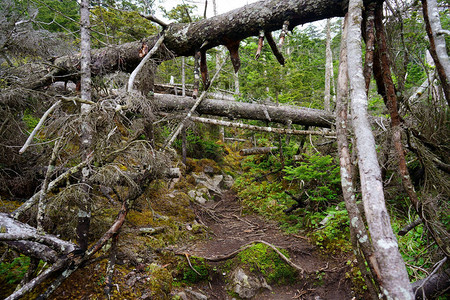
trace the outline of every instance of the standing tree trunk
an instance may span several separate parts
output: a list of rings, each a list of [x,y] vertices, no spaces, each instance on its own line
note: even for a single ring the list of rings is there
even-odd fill
[[[90,68],[91,58],[90,28],[89,11],[89,0],[81,0],[80,4],[81,42],[81,96],[82,100],[91,101],[91,72]],[[91,209],[89,193],[89,186],[87,180],[89,177],[89,166],[85,166],[82,170],[82,187],[84,191],[82,200],[79,206],[77,230],[77,242],[82,250],[86,250],[88,245],[88,236],[90,224],[91,213]],[[93,130],[89,122],[89,115],[92,108],[90,104],[83,103],[81,107],[81,115],[82,119],[81,128],[81,150],[82,160],[86,160],[89,155],[92,143],[93,134]]]
[[[333,69],[332,61],[331,40],[331,36],[330,19],[327,19],[326,32],[326,51],[325,74],[325,88],[324,103],[324,107],[325,111],[331,111],[331,106],[330,102],[331,98],[331,93],[332,67]]]
[[[444,92],[448,105],[450,105],[450,60],[446,48],[445,37],[441,26],[438,8],[437,5],[437,0],[422,0],[423,10],[423,14],[427,33],[430,43],[430,52],[433,58]]]
[[[392,140],[396,152],[398,163],[398,170],[402,183],[404,189],[408,195],[411,202],[414,206],[416,211],[436,243],[447,257],[450,253],[450,246],[445,244],[431,224],[430,220],[430,216],[427,216],[424,207],[428,206],[420,201],[415,191],[407,166],[404,148],[402,142],[402,134],[401,119],[398,110],[397,98],[394,85],[391,74],[390,67],[390,62],[387,53],[388,51],[384,32],[382,4],[378,4],[375,13],[375,20],[378,56],[380,60],[382,78],[377,78],[375,79],[382,81],[385,88],[385,93],[387,101],[387,105],[391,118]]]
[[[351,93],[352,124],[355,132],[363,203],[371,237],[374,246],[375,254],[379,267],[382,284],[381,289],[383,294],[390,299],[413,299],[413,295],[405,265],[400,254],[397,241],[393,233],[385,203],[380,168],[378,163],[375,145],[375,141],[368,118],[367,108],[368,104],[362,67],[361,32],[362,9],[363,5],[362,0],[349,0],[349,11],[348,52],[348,65]]]

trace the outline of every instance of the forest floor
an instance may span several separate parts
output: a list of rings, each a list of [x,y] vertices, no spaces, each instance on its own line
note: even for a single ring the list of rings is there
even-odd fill
[[[291,261],[305,270],[305,274],[299,274],[298,278],[293,285],[272,285],[272,290],[265,289],[257,295],[254,299],[354,299],[351,280],[346,277],[346,273],[350,269],[347,265],[348,256],[339,255],[335,256],[322,254],[309,242],[308,238],[298,235],[288,235],[282,232],[276,224],[257,215],[242,215],[241,204],[233,191],[226,191],[219,201],[209,201],[204,207],[196,212],[201,221],[209,228],[210,238],[195,243],[182,250],[191,255],[202,257],[215,257],[228,254],[253,241],[261,240],[272,244],[289,252]],[[226,291],[226,281],[220,273],[213,281],[200,283],[195,288],[208,295],[208,299],[233,299]]]

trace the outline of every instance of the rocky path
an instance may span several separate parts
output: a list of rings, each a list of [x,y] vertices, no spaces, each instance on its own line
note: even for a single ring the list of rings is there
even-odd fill
[[[269,289],[263,289],[252,299],[353,299],[350,281],[344,276],[349,269],[346,265],[346,259],[342,257],[325,256],[318,253],[314,246],[310,244],[306,238],[299,235],[286,235],[275,224],[255,215],[242,215],[241,206],[235,194],[227,190],[222,196],[220,201],[209,201],[197,211],[198,218],[210,229],[210,238],[190,246],[185,250],[192,255],[209,258],[228,254],[253,241],[262,240],[284,249],[288,250],[292,262],[301,267],[306,271],[303,276],[299,276],[298,280],[294,285],[286,286],[273,286]],[[234,299],[226,293],[225,278],[220,274],[210,282],[201,284],[194,288],[207,295],[209,299]]]

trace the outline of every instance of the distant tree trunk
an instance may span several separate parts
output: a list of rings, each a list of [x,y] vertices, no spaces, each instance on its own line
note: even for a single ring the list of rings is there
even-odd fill
[[[331,36],[330,19],[327,19],[326,32],[326,51],[325,74],[325,88],[324,103],[324,107],[325,111],[331,111],[331,106],[330,102],[331,98],[331,85],[332,67],[333,69],[332,61],[331,40]]]
[[[433,58],[444,92],[448,105],[450,105],[450,61],[446,48],[445,38],[440,21],[439,11],[437,5],[437,0],[422,0],[423,10],[423,14],[427,33],[430,43],[430,52]]]
[[[239,72],[235,72],[237,73],[233,73],[234,83],[234,93],[235,95],[239,95],[240,93],[240,89],[239,76]]]
[[[82,100],[91,100],[91,72],[90,68],[91,58],[90,28],[89,11],[89,0],[81,0],[80,4],[81,40],[81,96]],[[91,211],[91,207],[89,194],[90,190],[87,180],[90,172],[89,166],[87,166],[82,169],[82,187],[84,191],[79,208],[77,230],[77,242],[82,250],[86,250],[88,245],[88,236],[90,225]],[[82,104],[81,109],[81,116],[82,120],[81,129],[81,150],[82,160],[86,160],[91,150],[93,135],[93,130],[88,121],[90,112],[92,108],[90,104]]]
[[[182,95],[183,97],[186,96],[186,92],[185,75],[185,56],[181,57],[181,65],[182,63],[181,72],[182,88]]]
[[[380,169],[377,158],[374,138],[368,118],[367,108],[368,104],[362,66],[361,35],[361,25],[363,4],[362,0],[349,0],[349,11],[348,52],[348,65],[351,93],[352,123],[356,138],[362,195],[366,217],[378,264],[382,283],[381,290],[386,297],[392,299],[414,299],[405,265],[400,254],[397,241],[393,233],[385,203]]]

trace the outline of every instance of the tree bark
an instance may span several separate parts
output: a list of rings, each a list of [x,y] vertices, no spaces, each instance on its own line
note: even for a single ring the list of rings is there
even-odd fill
[[[257,36],[260,30],[271,32],[282,28],[284,22],[288,21],[290,30],[296,26],[302,24],[328,18],[343,16],[347,9],[348,0],[305,0],[301,1],[279,0],[266,0],[247,5],[221,15],[187,24],[181,23],[169,24],[165,30],[165,39],[164,46],[154,55],[161,60],[167,60],[177,56],[192,56],[200,49],[204,51],[222,44],[231,47],[242,39],[252,36]],[[91,54],[91,71],[94,76],[112,72],[119,69],[128,72],[132,72],[142,59],[138,54],[142,46],[142,41],[137,41],[95,50]],[[48,72],[48,65],[43,66],[42,72],[36,73],[36,77],[27,84],[28,88],[34,89],[48,85],[57,80],[76,80],[79,76],[80,55],[68,56],[57,58],[54,63],[55,67]],[[156,43],[157,37],[153,36],[146,39],[147,46],[151,47]],[[364,3],[376,2],[381,0],[368,0]]]
[[[355,133],[361,183],[362,195],[366,217],[375,251],[375,255],[379,266],[382,283],[382,292],[387,298],[398,299],[413,299],[413,295],[405,265],[399,252],[397,241],[393,233],[385,203],[380,168],[378,164],[374,138],[368,118],[367,108],[368,104],[362,67],[361,34],[361,18],[363,4],[361,0],[350,0],[349,7],[349,27],[347,44],[348,48],[348,67],[350,79],[353,126]]]
[[[253,148],[249,148],[240,150],[239,154],[242,156],[245,156],[259,154],[265,154],[278,150],[278,147],[257,147]]]
[[[324,105],[324,109],[325,111],[330,112],[331,111],[331,107],[330,103],[331,99],[331,85],[332,67],[333,69],[332,61],[331,40],[331,36],[330,19],[327,19],[326,28],[326,51],[325,74],[325,86]]]
[[[8,215],[4,213],[0,213],[0,227],[1,231],[6,233],[0,233],[0,240],[6,241],[10,246],[27,255],[38,258],[51,263],[55,262],[59,254],[67,254],[77,249],[76,245],[72,243],[64,241],[50,234],[42,235],[34,228],[24,223],[19,222]]]
[[[81,41],[80,45],[81,49],[81,100],[91,101],[91,70],[90,66],[91,60],[91,46],[90,39],[89,0],[81,0],[80,5],[80,15],[81,31],[80,35]],[[89,177],[90,168],[87,166],[82,169],[82,179],[81,181],[84,192],[82,196],[81,203],[79,204],[78,221],[76,231],[78,244],[82,250],[86,250],[88,245],[88,238],[91,214],[90,188],[87,181]],[[89,117],[92,107],[90,104],[83,103],[81,106],[81,116],[82,120],[81,127],[81,144],[80,146],[82,159],[85,161],[88,157],[92,147],[93,133],[93,129],[90,124]]]
[[[445,36],[440,33],[442,30],[439,13],[436,0],[422,0],[424,21],[427,33],[430,43],[430,53],[435,63],[436,67],[444,92],[448,105],[450,105],[450,60],[447,52],[445,40]]]
[[[348,140],[347,108],[348,106],[348,77],[347,54],[347,49],[348,15],[344,20],[341,41],[340,66],[339,64],[336,105],[336,129],[340,168],[342,190],[344,199],[350,222],[350,233],[352,237],[351,241],[358,260],[358,265],[363,275],[367,273],[365,263],[367,261],[373,276],[363,276],[371,294],[377,294],[376,289],[372,282],[372,278],[366,277],[373,277],[380,286],[381,280],[378,265],[374,255],[373,246],[368,236],[362,215],[357,205],[356,201],[355,188],[353,184],[352,173],[352,166]],[[360,248],[365,258],[365,262],[358,249]]]
[[[215,100],[205,99],[196,109],[197,113],[227,117],[231,119],[249,119],[267,121],[267,113],[270,117],[270,122],[284,123],[289,119],[294,124],[313,126],[328,128],[334,123],[334,118],[332,114],[321,110],[291,106],[273,106],[240,102],[233,101]],[[178,96],[159,94],[155,94],[154,101],[156,108],[162,111],[177,111],[189,109],[195,104],[195,100],[191,98]]]

